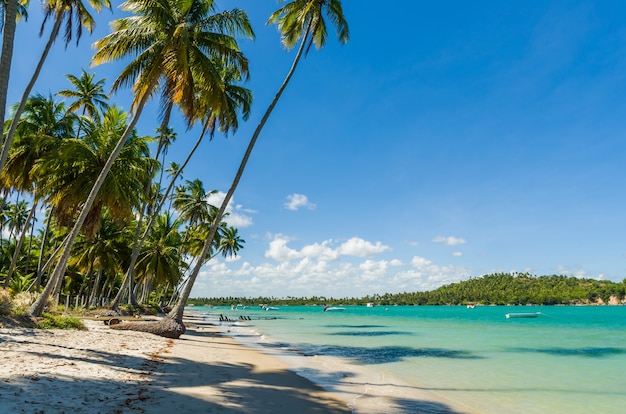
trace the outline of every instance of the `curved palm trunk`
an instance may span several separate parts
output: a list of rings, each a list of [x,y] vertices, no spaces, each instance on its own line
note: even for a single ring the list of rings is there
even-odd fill
[[[2,152],[0,155],[0,172],[4,168],[8,155],[9,148],[12,143],[21,115],[27,102],[29,96],[36,82],[53,44],[59,32],[62,21],[60,18],[56,18],[52,31],[33,74],[23,94],[20,102],[11,122],[11,124],[2,148]],[[14,1],[10,1],[11,4]]]
[[[95,183],[71,231],[68,235],[68,239],[60,260],[55,269],[53,274],[42,293],[29,309],[28,313],[32,316],[40,316],[43,312],[45,305],[53,290],[62,278],[65,272],[73,244],[91,208],[104,181],[134,128],[148,99],[148,94],[144,94],[137,106],[136,111],[126,129],[120,138],[104,166]],[[158,78],[155,78],[152,83],[155,84]]]
[[[141,208],[140,214],[134,236],[133,247],[131,254],[131,260],[122,282],[120,289],[113,300],[109,305],[109,309],[117,311],[122,298],[126,291],[126,287],[128,284],[129,304],[136,307],[137,302],[133,287],[134,279],[134,268],[145,239],[154,220],[152,216],[141,239],[139,239],[143,220],[146,213],[151,216],[151,205],[155,203],[158,198],[158,191],[154,196],[154,200],[144,202]],[[162,131],[167,127],[171,114],[172,104],[170,104],[165,113],[161,127]],[[157,162],[164,145],[162,132],[154,158]],[[152,181],[150,178],[144,188],[144,193],[149,195],[152,187]],[[163,164],[161,170],[161,176],[162,178]],[[159,180],[159,190],[161,183]]]
[[[35,200],[23,227],[15,249],[7,274],[6,278],[4,282],[4,288],[7,288],[12,278],[21,250],[27,232],[30,227],[30,221],[32,220],[37,208],[38,201]]]
[[[5,17],[2,50],[2,54],[0,58],[0,125],[4,125],[6,108],[6,103],[13,53],[14,42],[16,26],[17,8],[18,0],[7,0],[5,4]],[[0,166],[0,171],[3,169],[3,162]],[[0,143],[4,142],[0,137]]]
[[[130,284],[129,289],[132,295],[132,280],[135,265],[142,247],[156,219],[175,183],[181,173],[190,160],[202,141],[206,131],[204,128],[201,134],[193,147],[188,154],[186,159],[171,180],[161,200],[150,216],[150,217],[139,243],[135,244],[132,252],[130,264],[122,283],[122,287],[110,305],[109,308],[113,310],[117,310],[127,284]]]
[[[53,210],[53,206],[49,211],[44,232],[42,238],[37,267],[36,274],[35,287],[38,292],[40,285],[43,272],[43,264],[44,254],[50,227],[52,214]]]
[[[242,176],[249,158],[260,133],[274,108],[292,77],[303,53],[304,47],[309,36],[310,24],[303,38],[288,74],[282,84],[254,132],[239,167],[231,186],[228,191],[221,205],[204,245],[200,258],[206,257],[216,233],[227,206],[235,191]],[[196,279],[205,261],[199,260],[196,264],[182,293],[174,308],[166,317],[173,319],[176,323],[181,325],[184,333],[184,326],[182,321],[184,309]]]

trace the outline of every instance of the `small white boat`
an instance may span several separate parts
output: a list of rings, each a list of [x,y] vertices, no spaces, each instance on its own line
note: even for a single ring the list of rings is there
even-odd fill
[[[325,312],[332,311],[343,311],[346,309],[342,307],[324,306],[324,307],[323,311]]]
[[[373,307],[374,307],[374,303],[369,302],[369,303],[366,304],[366,306],[370,308]]]
[[[474,309],[476,305],[474,304],[467,304],[467,308],[470,309]]]
[[[266,311],[272,311],[279,310],[279,308],[278,307],[266,306],[262,308]]]
[[[507,319],[514,318],[536,318],[542,313],[540,312],[519,312],[517,313],[509,313],[505,314],[505,315]]]

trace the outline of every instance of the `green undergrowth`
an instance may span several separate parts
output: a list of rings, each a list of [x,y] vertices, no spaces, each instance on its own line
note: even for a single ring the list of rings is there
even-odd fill
[[[85,330],[87,329],[83,322],[79,319],[74,317],[62,316],[58,316],[48,313],[44,313],[41,318],[38,322],[38,327],[42,329],[70,329]]]

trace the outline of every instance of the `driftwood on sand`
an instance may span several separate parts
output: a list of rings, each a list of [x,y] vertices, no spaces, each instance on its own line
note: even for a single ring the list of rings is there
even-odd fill
[[[184,324],[180,323],[171,317],[166,316],[157,321],[136,321],[114,324],[110,325],[110,329],[125,330],[129,330],[150,333],[167,338],[177,339],[186,331]]]

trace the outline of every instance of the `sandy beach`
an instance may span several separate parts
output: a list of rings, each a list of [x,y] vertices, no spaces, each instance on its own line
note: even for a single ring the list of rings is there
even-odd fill
[[[40,330],[20,328],[0,329],[0,413],[167,413],[184,412],[231,413],[351,413],[346,404],[307,380],[288,370],[284,363],[273,357],[243,346],[222,335],[209,325],[192,328],[178,340],[171,340],[144,333],[109,329],[103,322],[87,320],[88,331],[66,330]]]

